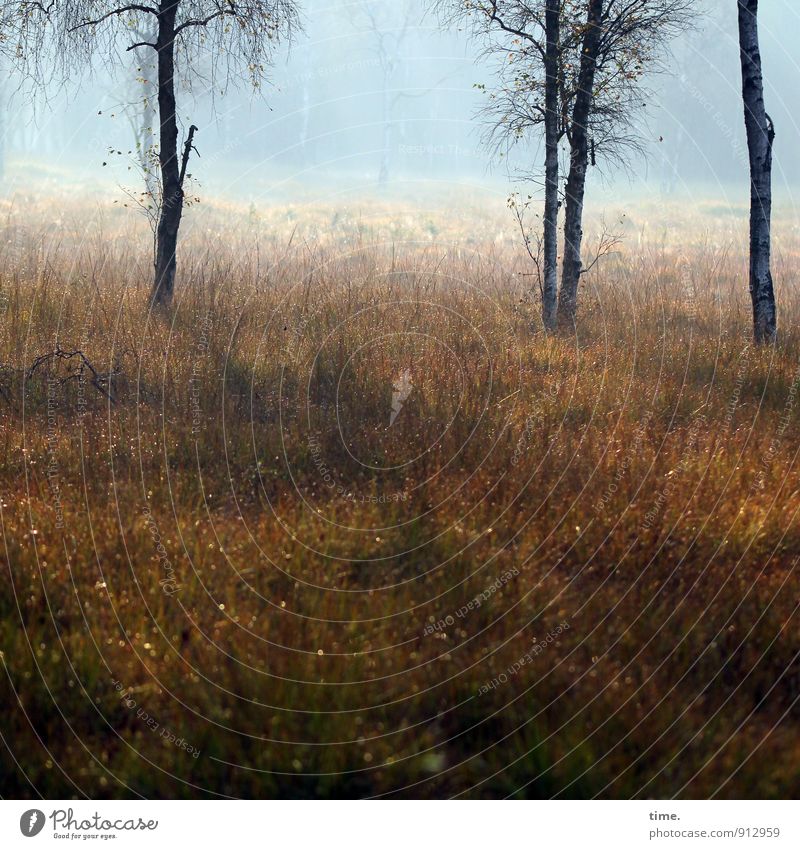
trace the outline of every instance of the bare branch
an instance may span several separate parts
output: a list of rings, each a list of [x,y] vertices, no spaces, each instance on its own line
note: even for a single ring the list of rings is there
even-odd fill
[[[603,258],[612,254],[617,253],[616,248],[622,243],[622,237],[618,234],[613,233],[607,229],[604,221],[593,259],[581,269],[580,275],[588,274]]]
[[[541,297],[544,299],[544,287],[541,267],[542,263],[543,243],[541,235],[537,233],[535,237],[536,247],[536,252],[534,253],[531,246],[532,239],[530,234],[525,225],[524,211],[528,208],[528,203],[524,204],[521,208],[514,195],[509,200],[509,206],[512,210],[518,225],[526,251],[528,255],[535,267],[537,280]]]
[[[197,152],[193,145],[193,139],[195,134],[198,130],[198,127],[192,124],[189,129],[188,137],[185,143],[182,158],[179,180],[179,184],[182,188],[184,184],[188,163],[191,152],[193,149]]]
[[[134,12],[141,12],[158,16],[158,11],[154,8],[138,4],[130,4],[109,11],[98,18],[91,20],[86,20],[69,28],[68,31],[73,32],[85,27],[97,26],[110,18],[124,14]]]
[[[126,48],[126,51],[129,52],[135,50],[140,47],[149,47],[153,49],[159,49],[156,43],[145,41],[141,41],[131,45]]]
[[[188,20],[176,27],[175,32],[176,37],[181,32],[190,27],[206,27],[214,20],[223,16],[231,16],[236,17],[238,14],[234,7],[229,9],[221,9],[209,15],[203,19],[198,19]]]

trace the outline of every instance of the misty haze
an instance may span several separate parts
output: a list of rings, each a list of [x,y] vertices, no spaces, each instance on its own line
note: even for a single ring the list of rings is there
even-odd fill
[[[326,0],[193,0],[0,2],[0,419],[2,442],[0,617],[2,797],[32,799],[497,799],[789,799],[797,790],[800,735],[798,636],[800,303],[797,291],[800,79],[797,42],[800,8],[789,0]],[[45,831],[77,832],[56,817]]]

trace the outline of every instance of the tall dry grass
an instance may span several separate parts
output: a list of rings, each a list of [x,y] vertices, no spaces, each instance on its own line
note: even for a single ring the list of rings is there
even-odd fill
[[[193,211],[182,248],[179,290],[170,316],[149,315],[147,231],[131,214],[68,196],[8,202],[3,214],[0,348],[3,560],[0,620],[4,796],[123,796],[766,796],[789,793],[800,777],[798,622],[798,305],[794,270],[800,244],[789,216],[775,226],[782,340],[774,351],[750,348],[742,217],[707,204],[629,209],[623,250],[586,277],[577,335],[548,339],[539,329],[533,283],[507,218],[487,212],[487,200],[454,198],[446,212],[399,202]],[[413,387],[390,427],[393,387],[405,374]]]

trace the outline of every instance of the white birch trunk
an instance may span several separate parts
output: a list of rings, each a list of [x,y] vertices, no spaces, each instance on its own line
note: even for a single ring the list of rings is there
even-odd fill
[[[750,260],[749,281],[753,310],[755,344],[772,343],[776,337],[776,309],[772,277],[770,268],[772,191],[771,186],[772,156],[774,128],[765,108],[757,19],[758,0],[738,0],[738,13],[743,99],[750,167],[751,189],[750,233]]]

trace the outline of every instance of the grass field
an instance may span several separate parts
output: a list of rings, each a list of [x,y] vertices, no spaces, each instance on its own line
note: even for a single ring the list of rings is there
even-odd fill
[[[148,316],[149,263],[146,226],[131,212],[74,196],[32,196],[4,202],[0,217],[0,422],[2,429],[0,628],[4,797],[319,797],[748,797],[789,795],[800,786],[800,682],[797,562],[800,550],[798,257],[800,236],[790,214],[778,213],[775,266],[783,330],[776,350],[751,348],[743,215],[723,204],[642,204],[627,211],[622,249],[586,277],[578,334],[548,339],[539,328],[533,281],[501,199],[452,197],[440,207],[378,200],[259,208],[229,204],[189,212],[173,313]]]

